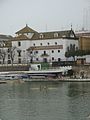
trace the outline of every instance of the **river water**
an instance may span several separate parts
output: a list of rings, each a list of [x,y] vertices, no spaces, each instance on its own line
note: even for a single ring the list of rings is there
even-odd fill
[[[0,84],[0,120],[88,120],[90,116],[90,83],[88,82],[77,82],[79,83],[73,82],[61,82],[57,83],[47,82],[26,82],[24,83],[19,83],[21,84],[16,83],[6,84]]]

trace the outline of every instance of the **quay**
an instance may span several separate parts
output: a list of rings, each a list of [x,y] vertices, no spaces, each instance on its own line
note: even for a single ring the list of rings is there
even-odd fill
[[[35,69],[37,70],[20,71],[12,71],[4,72],[0,72],[0,84],[5,83],[16,83],[31,82],[90,82],[90,79],[89,72],[87,72],[87,71],[83,69],[84,70],[79,70],[78,73],[76,68],[74,71],[75,71],[73,75],[72,72],[73,74],[73,69],[72,66],[66,66],[64,67],[60,67],[56,69],[49,69],[43,70],[39,70]]]
[[[25,81],[19,79],[17,80],[0,80],[0,84],[15,84],[24,83]]]
[[[90,78],[83,78],[85,79],[77,78],[76,79],[70,78],[65,78],[61,79],[60,78],[56,79],[24,79],[12,80],[14,79],[10,80],[0,80],[0,84],[18,84],[26,82],[31,82],[29,83],[36,82],[56,82],[54,83],[61,82],[90,82]]]
[[[83,78],[85,79],[76,78],[76,79],[71,78],[73,79],[69,78],[64,79],[66,78],[62,79],[25,79],[22,81],[27,82],[90,82],[90,78],[85,78],[87,79]]]

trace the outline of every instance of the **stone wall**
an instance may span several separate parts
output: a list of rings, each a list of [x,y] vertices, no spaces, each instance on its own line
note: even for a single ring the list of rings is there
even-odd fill
[[[73,66],[73,69],[77,76],[79,76],[80,72],[83,71],[87,72],[88,77],[90,77],[90,65],[79,65],[77,66]]]
[[[28,66],[21,65],[23,66],[16,65],[18,66],[0,66],[0,72],[7,71],[25,71],[29,70],[29,66],[27,65]]]

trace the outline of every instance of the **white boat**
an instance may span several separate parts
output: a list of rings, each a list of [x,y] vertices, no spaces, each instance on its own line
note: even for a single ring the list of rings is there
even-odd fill
[[[2,80],[7,80],[22,79],[46,79],[55,78],[53,79],[58,78],[60,78],[62,74],[66,74],[69,69],[70,71],[71,67],[66,68],[68,67],[61,67],[63,68],[51,69],[41,70],[37,70],[23,71],[18,71],[4,72],[0,72],[0,80],[4,79]]]
[[[61,74],[65,74],[67,71],[68,70],[60,69],[48,69],[46,70],[34,70],[28,71],[24,71],[24,75],[25,73],[27,75],[29,79],[42,79],[55,78],[59,78],[63,75]],[[23,77],[23,76],[22,75],[22,77]]]
[[[2,74],[0,72],[0,80],[16,80],[20,78],[20,76],[21,75],[17,74],[12,73],[14,74],[10,73],[6,73],[6,72]]]

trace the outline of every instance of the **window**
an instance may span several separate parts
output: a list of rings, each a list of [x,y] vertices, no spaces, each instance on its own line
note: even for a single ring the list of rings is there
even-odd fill
[[[21,63],[21,58],[19,58],[18,61],[18,63]]]
[[[42,43],[39,44],[42,46]]]
[[[8,64],[11,64],[11,60],[8,60]]]
[[[55,42],[55,45],[57,45],[57,42]]]
[[[38,51],[35,52],[38,53]]]
[[[54,50],[52,50],[52,53],[54,53]]]
[[[35,43],[32,45],[35,46]]]
[[[54,60],[54,57],[52,57],[52,60]]]
[[[58,57],[58,61],[61,61],[60,57],[59,59]]]
[[[21,46],[21,42],[19,40],[18,45],[19,46]]]
[[[9,48],[7,52],[10,53],[10,49]]]
[[[18,52],[18,57],[21,57],[21,51]]]
[[[38,58],[36,58],[36,61],[38,61]]]
[[[67,51],[69,51],[69,45],[67,48]]]
[[[30,54],[32,54],[32,51],[30,51]]]
[[[50,45],[49,41],[47,44]]]
[[[47,62],[47,58],[43,58],[43,62]]]
[[[38,68],[39,71],[41,67],[40,65],[37,66]]]
[[[71,43],[70,46],[70,50],[73,50],[73,47]]]
[[[8,54],[8,59],[10,59],[10,54]]]
[[[42,33],[41,33],[39,37],[39,38],[43,38],[44,37]]]
[[[46,53],[46,51],[44,51],[44,56]]]
[[[58,33],[54,33],[54,37],[58,37]]]
[[[60,50],[58,50],[58,53],[60,53]]]
[[[73,44],[72,47],[73,51],[75,51],[75,44]]]

